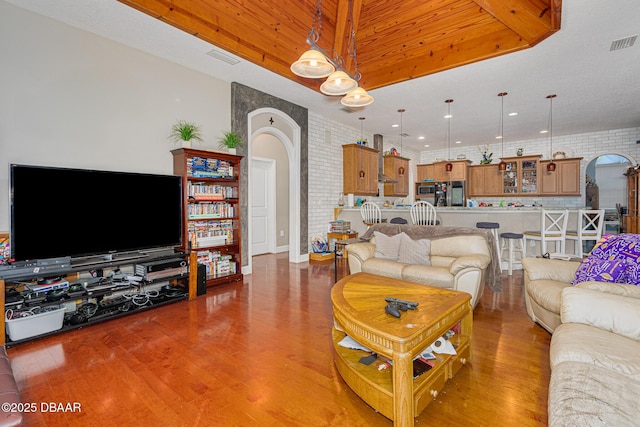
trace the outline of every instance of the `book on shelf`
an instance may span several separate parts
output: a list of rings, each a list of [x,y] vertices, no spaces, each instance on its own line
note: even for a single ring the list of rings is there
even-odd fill
[[[237,263],[233,260],[233,256],[229,254],[222,255],[220,251],[205,250],[205,251],[197,251],[197,260],[198,264],[205,265],[207,278],[216,278],[232,274],[236,274],[238,272]]]
[[[224,160],[198,157],[194,157],[192,158],[187,158],[187,174],[189,177],[200,178],[234,178],[234,166],[228,161]]]

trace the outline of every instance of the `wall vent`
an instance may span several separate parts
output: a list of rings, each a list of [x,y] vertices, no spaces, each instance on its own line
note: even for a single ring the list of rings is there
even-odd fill
[[[240,60],[224,52],[216,50],[217,49],[212,49],[211,51],[207,52],[207,56],[208,55],[219,60],[231,65],[234,65],[240,62]]]
[[[611,43],[610,51],[613,51],[622,49],[630,47],[634,44],[638,36],[634,34],[634,36],[627,37],[623,39],[615,40]]]

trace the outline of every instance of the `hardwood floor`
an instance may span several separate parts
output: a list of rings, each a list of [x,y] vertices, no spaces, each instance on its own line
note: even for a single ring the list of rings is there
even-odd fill
[[[24,415],[28,426],[390,426],[392,422],[374,411],[354,394],[341,379],[333,365],[331,337],[332,316],[330,290],[333,284],[333,265],[288,264],[288,254],[258,256],[253,259],[253,274],[245,277],[245,283],[209,288],[207,294],[191,302],[182,302],[9,348],[8,352],[24,403],[35,402],[38,410]],[[547,392],[550,372],[548,354],[550,335],[527,317],[522,296],[522,273],[518,271],[511,277],[503,275],[504,292],[494,295],[488,288],[474,312],[473,360],[448,382],[443,391],[416,419],[416,425],[465,426],[534,426],[547,424]],[[48,410],[55,403],[79,402],[81,412],[42,411],[41,401]]]

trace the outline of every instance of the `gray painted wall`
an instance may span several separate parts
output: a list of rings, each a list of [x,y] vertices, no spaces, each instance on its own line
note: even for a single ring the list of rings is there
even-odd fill
[[[308,139],[308,110],[302,107],[276,97],[238,83],[234,82],[231,85],[231,129],[241,137],[243,144],[238,150],[239,155],[247,156],[248,133],[248,114],[260,108],[273,108],[281,111],[293,119],[300,127],[300,181],[300,217],[301,221],[300,230],[300,255],[309,253],[308,244]],[[248,181],[244,178],[241,185],[241,206],[242,218],[248,218]],[[243,220],[242,237],[242,248],[248,248],[248,222]],[[248,177],[248,161],[243,161],[241,171],[243,178]],[[243,249],[243,266],[248,265],[247,251]]]

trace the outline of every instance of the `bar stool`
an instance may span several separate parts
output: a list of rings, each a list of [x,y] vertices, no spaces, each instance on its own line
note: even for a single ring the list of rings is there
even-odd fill
[[[476,228],[487,229],[491,230],[495,240],[498,257],[501,258],[501,252],[500,239],[498,233],[498,229],[500,228],[500,224],[496,222],[476,222]],[[499,261],[500,269],[502,272],[502,265]]]
[[[525,257],[525,249],[524,236],[520,233],[516,233],[506,232],[500,234],[502,241],[502,249],[504,252],[505,248],[508,252],[508,259],[506,260],[508,263],[508,275],[511,276],[513,269],[513,265],[515,261],[515,252],[520,252],[520,260]],[[500,255],[501,261],[503,258],[502,253],[501,251]],[[517,243],[519,243],[519,247],[514,246]]]

